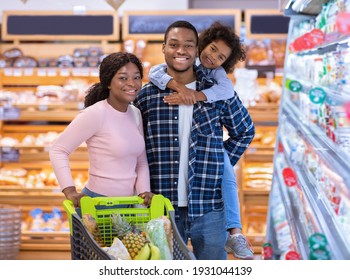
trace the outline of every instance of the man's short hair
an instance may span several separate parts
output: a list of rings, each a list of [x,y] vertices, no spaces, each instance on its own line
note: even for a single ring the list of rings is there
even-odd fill
[[[176,28],[186,28],[191,30],[194,32],[196,39],[196,46],[198,43],[198,33],[196,29],[190,22],[182,20],[181,20],[173,22],[171,25],[169,25],[165,32],[164,37],[164,43],[166,43],[168,35],[171,29]]]

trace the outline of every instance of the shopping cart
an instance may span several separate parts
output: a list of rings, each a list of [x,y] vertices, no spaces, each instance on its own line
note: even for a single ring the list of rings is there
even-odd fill
[[[95,218],[100,230],[106,246],[110,246],[113,242],[115,236],[111,220],[112,213],[119,213],[123,218],[132,223],[141,230],[143,230],[147,222],[152,219],[160,217],[164,215],[168,217],[171,222],[173,233],[173,260],[195,260],[195,256],[185,244],[180,236],[174,221],[174,209],[169,199],[161,195],[154,195],[150,207],[134,207],[143,204],[143,199],[137,196],[121,197],[99,197],[93,198],[86,196],[81,199],[81,215],[90,214]],[[65,200],[63,203],[64,208],[68,215],[70,227],[71,253],[72,260],[106,260],[114,258],[106,253],[97,243],[84,225],[81,217],[76,211],[71,201]]]

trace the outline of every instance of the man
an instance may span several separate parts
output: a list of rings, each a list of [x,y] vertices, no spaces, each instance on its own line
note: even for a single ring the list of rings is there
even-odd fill
[[[162,99],[171,93],[170,89],[161,90],[152,83],[148,83],[143,87],[134,103],[142,112],[144,126],[147,154],[150,170],[152,192],[161,194],[170,199],[175,208],[176,218],[176,224],[181,235],[186,243],[190,237],[196,259],[227,259],[224,247],[226,239],[225,220],[221,190],[221,182],[224,166],[224,148],[228,151],[232,165],[236,163],[254,137],[254,126],[247,111],[242,105],[237,95],[230,99],[211,103],[199,102],[193,105],[168,105]],[[213,82],[206,77],[203,72],[194,65],[197,53],[198,35],[194,26],[187,21],[177,21],[170,25],[166,30],[162,49],[167,67],[167,72],[177,82],[199,91],[212,86]],[[230,138],[223,143],[223,126],[228,130]]]

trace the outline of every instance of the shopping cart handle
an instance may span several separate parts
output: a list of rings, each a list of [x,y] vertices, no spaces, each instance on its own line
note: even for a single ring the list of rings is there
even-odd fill
[[[77,213],[75,209],[72,201],[68,200],[64,200],[63,202],[63,206],[65,210],[66,211],[70,226],[70,234],[73,235],[72,217],[72,215],[77,215]]]
[[[70,216],[74,214],[77,214],[72,201],[70,200],[64,200],[63,202],[63,206],[65,210]]]
[[[97,197],[93,198],[94,204],[94,205],[98,205],[102,206],[102,205],[106,206],[110,206],[128,204],[143,204],[144,200],[143,198],[136,196],[126,196],[124,197]],[[86,198],[84,197],[81,199],[83,200]]]
[[[171,202],[168,198],[164,198],[165,208],[166,206],[167,211],[175,211],[173,206]]]

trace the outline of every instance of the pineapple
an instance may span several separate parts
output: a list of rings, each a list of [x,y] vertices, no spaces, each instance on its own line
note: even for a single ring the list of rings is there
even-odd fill
[[[147,242],[147,241],[146,237],[142,234],[134,233],[130,232],[126,234],[122,240],[122,242],[127,249],[129,253],[131,258],[134,259],[145,245]]]
[[[96,221],[91,214],[84,214],[83,217],[83,222],[89,232],[92,236],[95,241],[97,242],[100,247],[104,247],[105,246],[103,238],[100,230]]]
[[[132,228],[131,224],[124,219],[119,213],[114,214],[113,212],[111,218],[112,223],[116,236],[117,237],[121,240],[122,240],[124,236],[128,233],[132,232]]]

